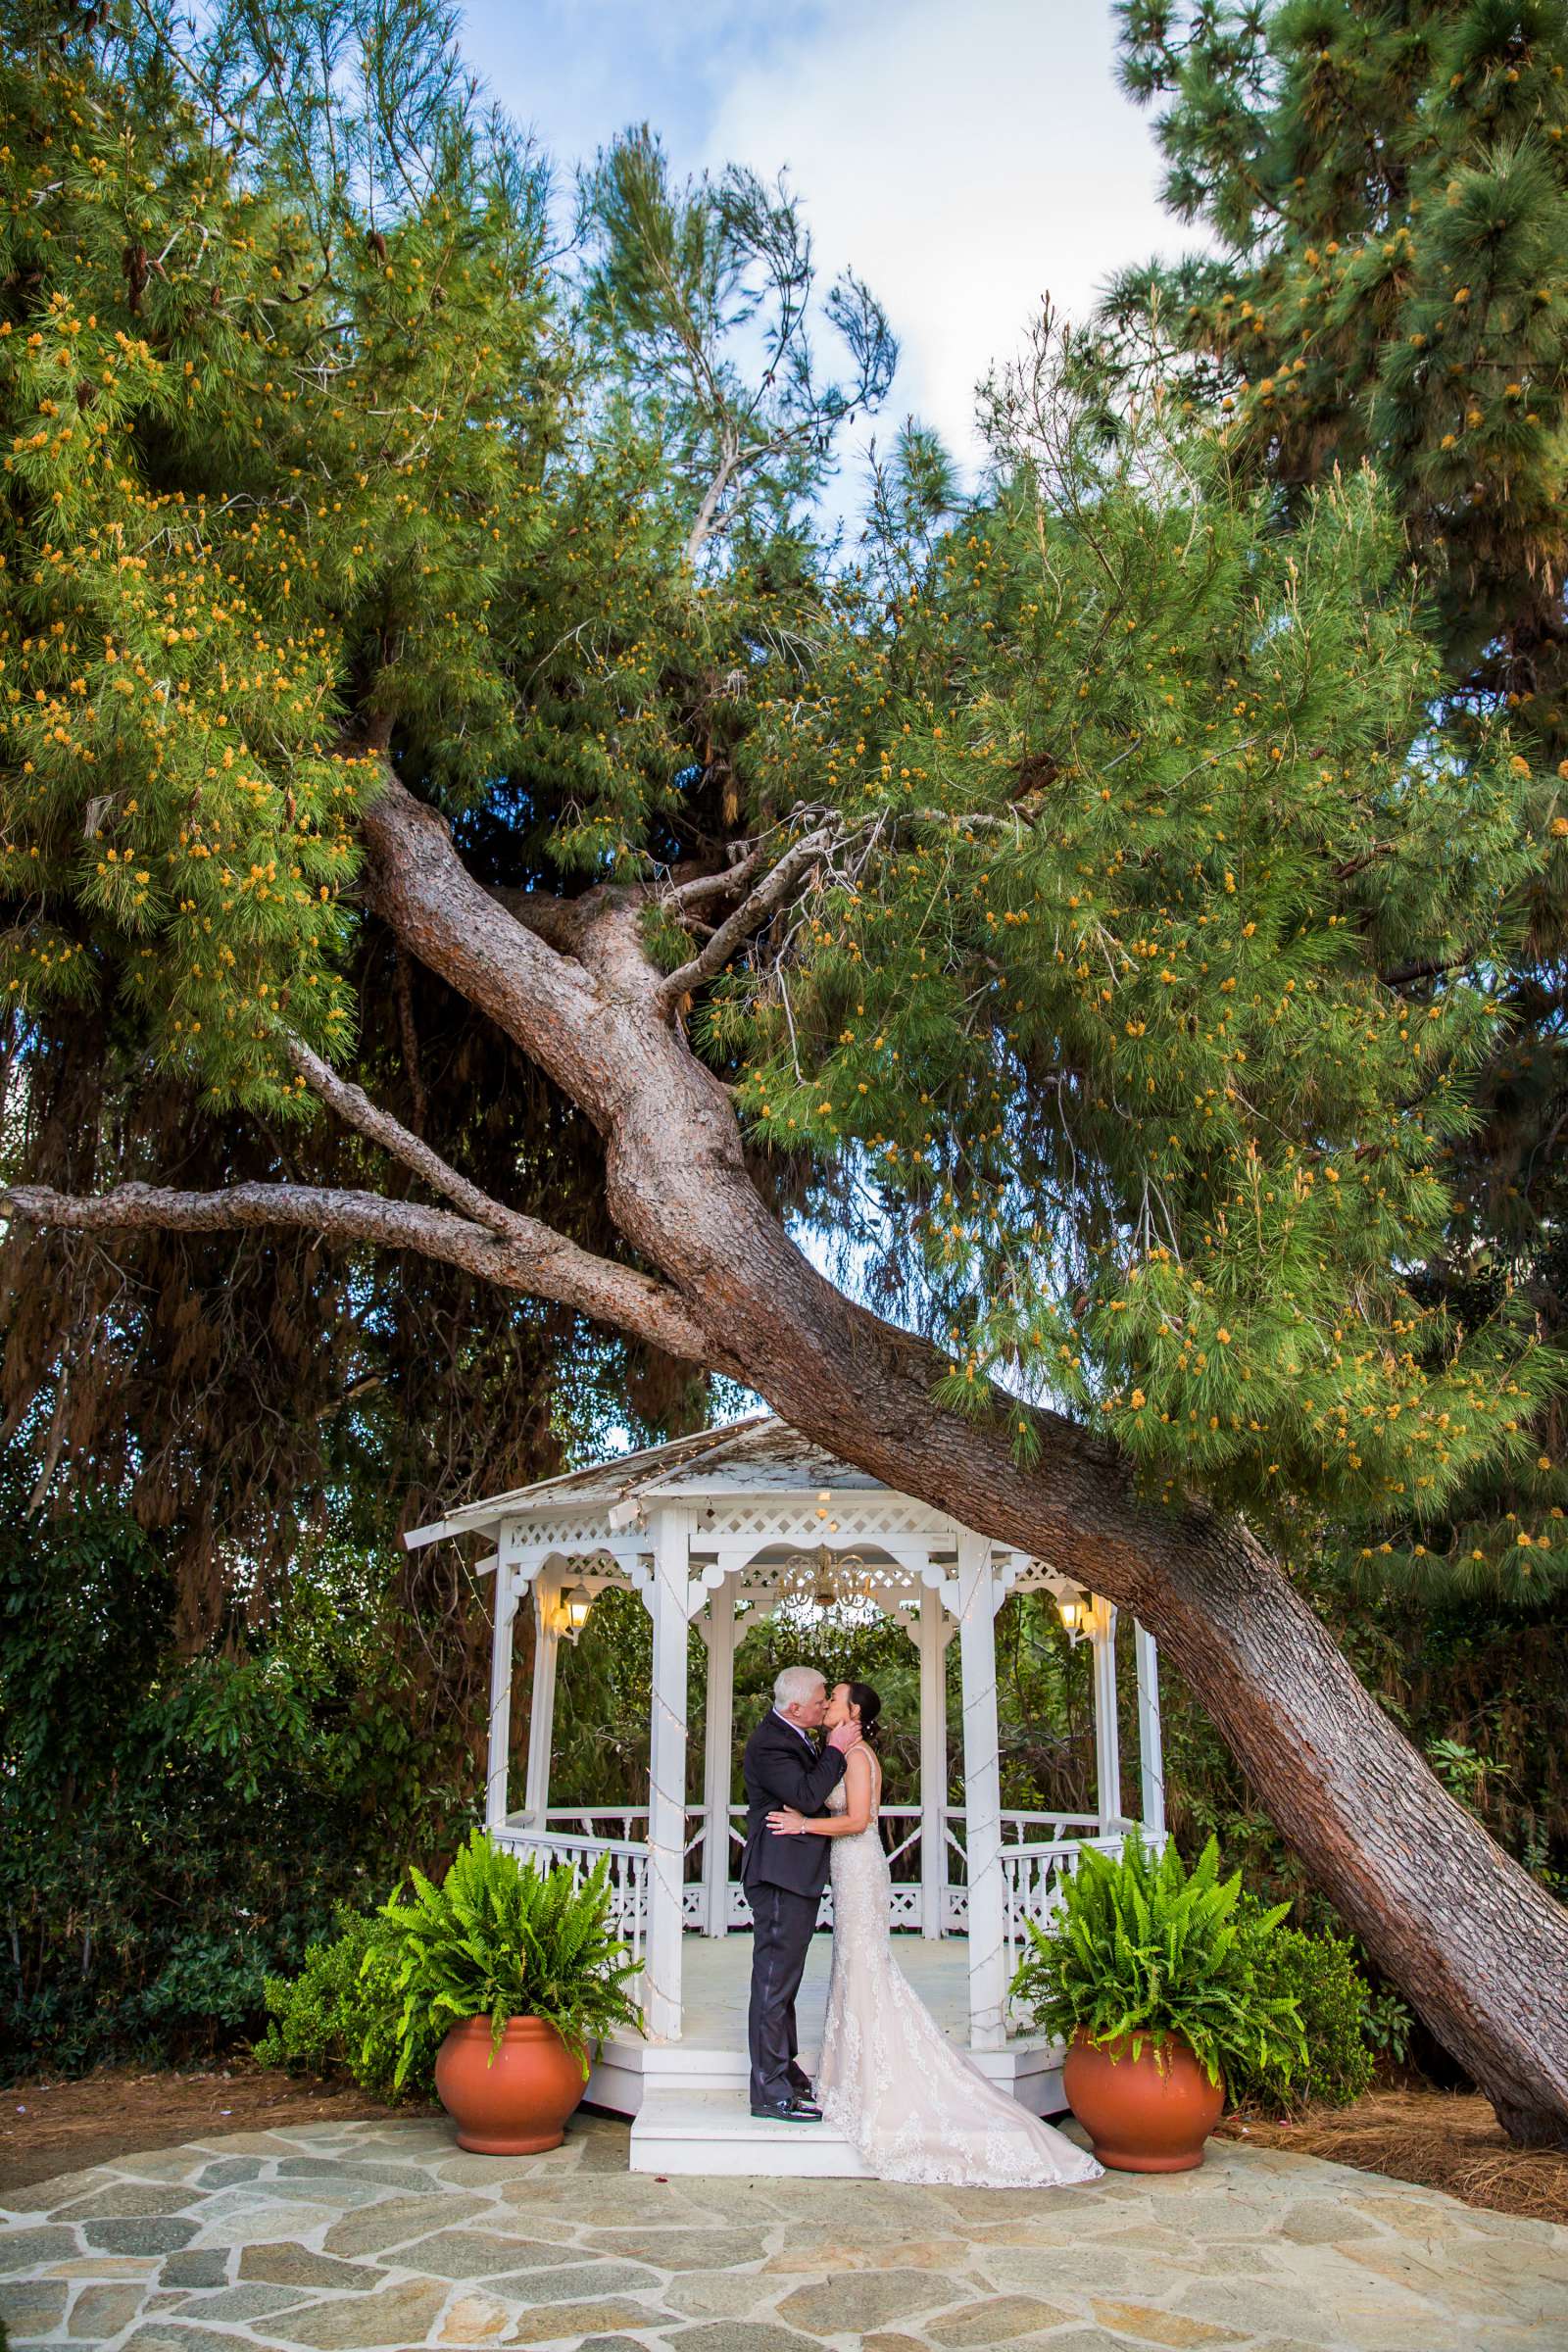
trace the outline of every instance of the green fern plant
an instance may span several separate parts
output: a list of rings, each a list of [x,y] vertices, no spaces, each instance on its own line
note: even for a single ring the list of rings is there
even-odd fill
[[[510,2018],[527,2016],[551,2023],[577,2058],[586,2079],[592,2046],[616,2027],[642,2027],[628,1984],[643,1965],[608,1927],[610,1892],[606,1860],[579,1883],[565,1866],[543,1870],[496,1846],[476,1828],[438,1886],[411,1867],[412,1901],[389,1900],[379,1914],[394,1930],[399,1949],[397,1982],[403,1994],[395,2082],[400,2086],[429,2033],[443,2034],[455,2024],[486,2015],[491,2025],[491,2063]]]
[[[1290,1905],[1239,1914],[1240,1873],[1221,1882],[1217,1842],[1211,1837],[1190,1873],[1172,1842],[1155,1858],[1141,1838],[1132,1838],[1118,1859],[1084,1849],[1076,1874],[1063,1883],[1061,1908],[1047,1928],[1026,1919],[1029,1946],[1013,1978],[1012,1996],[1030,2007],[1039,2031],[1065,2041],[1080,2030],[1098,2046],[1130,2039],[1135,2059],[1147,2040],[1159,2054],[1172,2040],[1185,2039],[1213,2082],[1232,2070],[1266,2068],[1284,2082],[1306,2058],[1298,1999],[1273,1988],[1265,1956]]]

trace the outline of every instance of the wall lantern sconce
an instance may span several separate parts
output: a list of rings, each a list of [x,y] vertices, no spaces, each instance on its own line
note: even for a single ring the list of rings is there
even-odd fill
[[[592,1604],[592,1598],[585,1587],[579,1584],[564,1593],[563,1601],[566,1622],[565,1629],[566,1637],[575,1643],[588,1619]]]
[[[1081,1596],[1059,1598],[1058,1603],[1059,1614],[1070,1642],[1074,1647],[1089,1629],[1090,1603]]]

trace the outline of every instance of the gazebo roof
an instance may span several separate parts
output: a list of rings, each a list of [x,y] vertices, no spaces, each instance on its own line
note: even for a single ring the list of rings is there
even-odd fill
[[[829,1453],[770,1413],[760,1413],[461,1506],[436,1523],[408,1532],[403,1541],[410,1550],[464,1533],[493,1534],[503,1520],[595,1507],[614,1512],[617,1520],[652,1499],[701,1502],[718,1496],[760,1495],[810,1499],[825,1492],[892,1492],[863,1470]]]
[[[448,1538],[480,1537],[495,1546],[477,1572],[501,1565],[530,1582],[550,1560],[570,1564],[592,1590],[610,1582],[647,1589],[656,1516],[673,1505],[686,1519],[692,1611],[733,1572],[746,1571],[749,1592],[775,1586],[782,1572],[820,1547],[854,1554],[880,1584],[882,1603],[903,1605],[929,1583],[956,1607],[957,1546],[965,1529],[952,1514],[887,1485],[765,1412],[460,1506],[402,1538],[411,1551]],[[998,1592],[1036,1584],[1069,1596],[1081,1589],[1047,1562],[994,1545],[990,1566]]]

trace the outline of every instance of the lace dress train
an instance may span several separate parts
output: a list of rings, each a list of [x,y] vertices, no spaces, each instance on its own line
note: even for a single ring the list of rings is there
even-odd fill
[[[949,2042],[894,1959],[889,1920],[890,1877],[873,1807],[872,1821],[863,1833],[833,1838],[831,1866],[834,1907],[831,1974],[821,2061],[815,2086],[826,2120],[854,2145],[864,2163],[881,2179],[909,2183],[1005,2187],[1068,2185],[1100,2178],[1102,2166],[1064,2135],[1033,2116]],[[829,1811],[843,1811],[847,1800],[842,1784],[828,1799]]]

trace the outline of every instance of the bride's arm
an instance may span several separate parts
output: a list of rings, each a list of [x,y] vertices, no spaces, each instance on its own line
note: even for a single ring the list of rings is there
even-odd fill
[[[808,1817],[789,1807],[769,1813],[766,1826],[776,1835],[810,1835],[832,1838],[862,1833],[869,1825],[874,1771],[863,1745],[849,1751],[844,1782],[846,1792],[846,1810],[840,1815]]]

